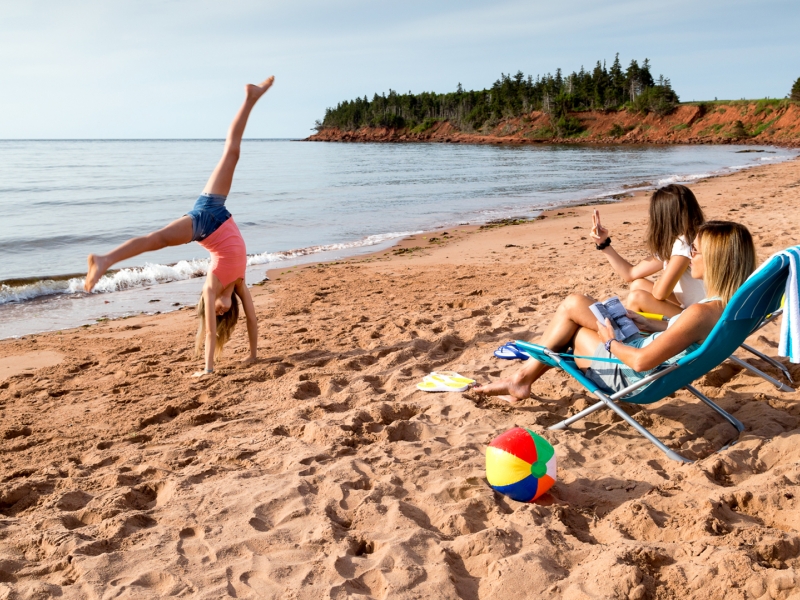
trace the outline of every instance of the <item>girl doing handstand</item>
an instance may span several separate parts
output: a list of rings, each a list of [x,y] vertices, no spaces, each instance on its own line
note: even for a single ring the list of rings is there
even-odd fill
[[[249,356],[241,362],[248,364],[256,360],[258,335],[255,309],[245,281],[247,258],[245,243],[239,230],[225,204],[239,156],[242,138],[249,115],[256,102],[272,85],[275,77],[270,77],[258,85],[247,84],[245,99],[229,129],[222,157],[210,177],[201,195],[190,212],[161,229],[147,235],[130,239],[105,255],[89,254],[88,259],[88,271],[84,287],[89,293],[109,268],[116,263],[144,253],[196,241],[211,253],[210,265],[198,306],[198,329],[195,348],[198,357],[204,344],[205,369],[193,374],[197,377],[213,373],[215,360],[230,337],[237,320],[239,311],[237,297],[241,299],[246,318],[250,351]]]

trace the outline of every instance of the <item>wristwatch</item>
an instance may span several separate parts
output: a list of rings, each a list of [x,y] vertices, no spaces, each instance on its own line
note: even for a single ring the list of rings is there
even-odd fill
[[[612,338],[605,342],[604,346],[607,353],[611,354],[610,349],[611,343],[617,340],[614,338]]]

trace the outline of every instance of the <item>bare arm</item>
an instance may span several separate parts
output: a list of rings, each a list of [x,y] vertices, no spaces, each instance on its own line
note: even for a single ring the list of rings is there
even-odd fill
[[[612,246],[609,246],[602,251],[617,274],[625,281],[629,283],[637,279],[641,279],[654,274],[663,269],[663,262],[652,256],[634,266],[617,253]]]
[[[665,300],[672,294],[675,287],[680,279],[683,275],[690,264],[690,259],[683,256],[676,255],[671,258],[668,263],[663,275],[655,282],[652,292],[653,296],[658,300]]]
[[[207,373],[213,371],[214,365],[214,357],[216,349],[216,311],[215,307],[216,299],[216,294],[214,290],[206,286],[203,291],[205,298],[205,319],[206,325],[205,348],[205,368]]]
[[[627,260],[620,256],[611,245],[602,250],[612,267],[623,280],[630,283],[636,279],[640,279],[658,272],[663,269],[663,265],[661,261],[652,256],[636,265],[632,265]],[[610,233],[609,229],[603,226],[600,221],[599,210],[593,210],[593,225],[590,236],[595,244],[601,244],[609,237]]]
[[[241,280],[236,283],[236,292],[242,300],[243,308],[245,313],[250,350],[250,356],[242,362],[249,363],[257,361],[258,325],[257,318],[252,298],[244,280]]]
[[[632,369],[638,372],[646,371],[656,367],[685,349],[695,342],[699,342],[707,337],[719,318],[721,313],[719,308],[710,304],[694,304],[683,312],[679,321],[648,345],[642,348],[631,347],[620,342],[612,342],[610,348],[611,353]],[[602,324],[598,323],[598,332],[600,339],[604,342],[613,338],[614,334],[610,323]]]

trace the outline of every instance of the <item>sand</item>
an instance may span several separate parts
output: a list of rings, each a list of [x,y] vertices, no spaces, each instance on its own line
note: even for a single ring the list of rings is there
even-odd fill
[[[735,438],[735,430],[686,392],[644,408],[629,405],[628,412],[696,464],[674,463],[608,411],[597,413],[572,430],[551,433],[546,427],[592,403],[591,397],[565,376],[551,371],[534,386],[534,397],[515,407],[458,393],[426,394],[413,386],[429,370],[452,369],[485,381],[510,373],[517,365],[495,359],[491,352],[506,339],[536,339],[563,295],[579,290],[601,297],[628,292],[587,238],[591,206],[560,209],[533,223],[482,230],[469,228],[416,236],[399,248],[365,258],[274,273],[272,281],[253,289],[260,322],[260,363],[243,368],[236,363],[246,355],[245,327],[241,325],[213,377],[199,381],[188,377],[201,364],[191,356],[195,321],[191,310],[105,322],[90,327],[0,342],[0,598],[541,598],[800,598],[800,393],[786,393],[728,363],[698,381],[699,388],[748,425],[733,448],[717,451]],[[800,159],[693,184],[708,217],[736,219],[752,227],[761,258],[798,241],[800,222]],[[515,503],[490,490],[485,480],[484,453],[488,441],[516,424],[532,428],[556,445],[559,481],[539,505]],[[599,208],[621,254],[641,258],[647,199],[643,195]],[[760,350],[776,356],[778,325],[770,325],[750,341]],[[775,376],[780,375],[757,358],[749,361]]]

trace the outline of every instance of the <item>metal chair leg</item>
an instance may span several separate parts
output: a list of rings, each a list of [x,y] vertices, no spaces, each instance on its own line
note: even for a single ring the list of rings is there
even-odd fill
[[[562,430],[567,428],[572,424],[580,420],[598,410],[601,408],[605,407],[605,402],[602,400],[597,403],[570,417],[548,428],[550,430]]]
[[[741,433],[745,430],[745,426],[737,419],[692,386],[688,384],[685,388],[703,402],[722,416]]]
[[[736,364],[754,373],[774,385],[779,391],[788,392],[794,392],[794,389],[779,381],[770,376],[749,363],[732,355],[728,359]]]
[[[794,385],[795,383],[787,367],[778,361],[767,355],[746,344],[741,344],[740,347],[760,358],[781,371],[790,383]]]
[[[695,462],[684,457],[668,447],[651,433],[643,426],[630,416],[609,398],[598,392],[594,393],[610,408],[637,431],[667,455],[670,459],[685,463],[692,463]]]

